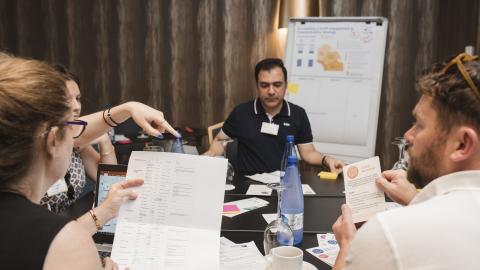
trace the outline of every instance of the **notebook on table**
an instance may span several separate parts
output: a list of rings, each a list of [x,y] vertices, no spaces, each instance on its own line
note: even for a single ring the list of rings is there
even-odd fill
[[[124,165],[98,164],[96,190],[95,194],[94,207],[96,207],[102,203],[105,199],[107,195],[111,185],[124,180],[126,176],[128,166]],[[108,256],[111,251],[116,227],[116,219],[113,219],[104,225],[101,230],[94,234],[93,238],[96,245],[97,249],[102,257]]]

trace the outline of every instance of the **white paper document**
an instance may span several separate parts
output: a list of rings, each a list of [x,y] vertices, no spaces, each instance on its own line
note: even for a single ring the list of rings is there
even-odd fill
[[[246,193],[246,195],[250,195],[267,196],[271,196],[273,190],[269,188],[265,185],[259,185],[251,184],[248,189]],[[302,184],[302,188],[304,196],[305,195],[314,195],[316,194],[314,190],[307,184]]]
[[[380,161],[378,157],[373,157],[368,159],[357,162],[344,167],[343,170],[345,189],[346,202],[352,210],[352,217],[354,223],[366,221],[372,216],[377,213],[385,210],[385,194],[376,186],[375,179],[381,175]]]
[[[264,256],[262,255],[253,241],[241,244],[226,244],[221,246],[220,254],[221,262],[221,270],[242,270],[246,269],[251,270],[265,270],[267,265]]]
[[[246,195],[251,195],[266,196],[270,196],[272,192],[272,189],[269,188],[265,185],[252,185],[254,184],[250,185],[246,193]]]
[[[280,181],[280,171],[273,171],[275,172],[258,174],[247,176],[247,177],[251,179],[265,184],[274,183],[279,183]]]
[[[302,184],[302,188],[304,196],[305,195],[314,195],[316,194],[312,188],[307,184]]]
[[[272,213],[274,214],[262,214],[262,216],[265,220],[267,224],[269,224],[276,219],[278,215],[277,213]]]
[[[221,237],[220,240],[220,245],[221,251],[223,246],[231,245],[236,244],[230,240],[229,239],[225,237]]]
[[[127,179],[140,178],[146,182],[141,186],[133,189],[139,194],[137,200],[125,202],[120,210],[112,251],[112,258],[118,265],[121,270],[129,266],[131,270],[166,269],[221,269],[219,264],[221,215],[224,192],[224,184],[227,167],[227,160],[207,157],[161,152],[139,152],[133,151],[130,159],[127,174]]]

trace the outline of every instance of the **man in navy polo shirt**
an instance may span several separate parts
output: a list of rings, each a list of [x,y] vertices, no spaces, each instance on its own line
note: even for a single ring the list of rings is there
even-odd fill
[[[236,106],[225,121],[221,131],[217,135],[205,155],[213,156],[222,155],[224,150],[223,141],[229,138],[238,140],[237,160],[235,168],[238,173],[245,175],[268,172],[279,170],[287,135],[294,135],[296,144],[302,159],[311,164],[327,166],[332,172],[340,172],[343,166],[343,162],[332,157],[323,155],[316,151],[312,142],[313,138],[308,118],[304,109],[294,104],[285,101],[284,97],[287,89],[287,72],[281,60],[268,58],[261,61],[255,66],[255,77],[257,84],[257,99]]]

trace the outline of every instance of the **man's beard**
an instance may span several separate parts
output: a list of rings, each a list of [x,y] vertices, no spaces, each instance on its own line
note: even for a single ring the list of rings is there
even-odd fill
[[[422,154],[421,152],[418,157],[414,157],[410,155],[408,168],[407,175],[408,180],[412,183],[418,188],[422,188],[435,179],[442,175],[439,169],[440,161],[439,154],[435,154],[435,152],[440,153],[440,148],[442,148],[439,142],[444,140],[437,140],[432,142],[425,150]]]

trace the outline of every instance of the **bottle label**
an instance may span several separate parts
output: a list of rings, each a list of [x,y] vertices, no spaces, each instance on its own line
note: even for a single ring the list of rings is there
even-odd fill
[[[303,219],[304,215],[303,213],[299,213],[297,214],[282,214],[282,219],[289,225],[293,232],[295,230],[303,229]]]

